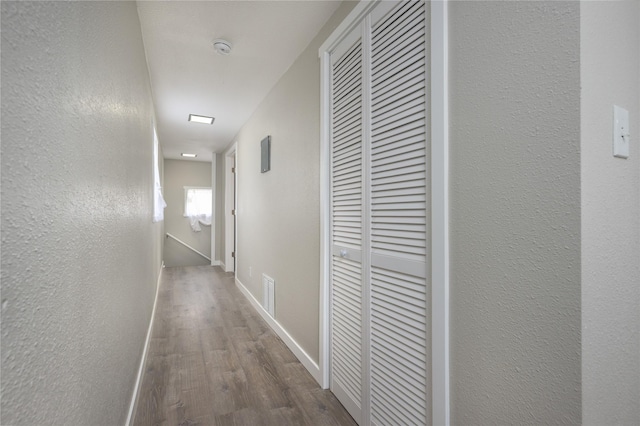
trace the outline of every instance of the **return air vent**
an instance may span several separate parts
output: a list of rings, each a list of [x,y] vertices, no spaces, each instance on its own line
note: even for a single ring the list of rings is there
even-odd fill
[[[264,273],[262,277],[263,289],[263,305],[264,309],[268,312],[270,316],[275,317],[275,283],[273,278],[271,278]]]

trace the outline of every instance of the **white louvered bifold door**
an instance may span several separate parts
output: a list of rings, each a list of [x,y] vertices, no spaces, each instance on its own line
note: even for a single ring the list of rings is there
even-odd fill
[[[427,182],[426,49],[425,2],[404,2],[389,11],[378,9],[372,15],[371,49],[371,181],[370,185],[371,211],[371,279],[370,284],[371,350],[371,422],[378,425],[425,425],[430,419],[430,392],[428,323],[430,302],[428,298],[426,254],[429,246],[427,232]]]
[[[346,38],[332,54],[331,130],[332,144],[332,252],[331,277],[332,391],[360,424],[385,425],[425,425],[431,422],[430,291],[427,259],[430,242],[428,144],[427,16],[424,2],[407,1],[403,2],[380,2],[366,17],[351,37]]]
[[[331,89],[332,104],[331,121],[331,157],[332,229],[331,296],[332,302],[331,319],[332,323],[331,340],[331,389],[355,419],[360,420],[362,404],[362,361],[363,355],[362,334],[362,300],[363,296],[362,251],[362,210],[363,206],[362,151],[362,43],[358,32],[353,32],[332,55],[331,70],[332,74]]]

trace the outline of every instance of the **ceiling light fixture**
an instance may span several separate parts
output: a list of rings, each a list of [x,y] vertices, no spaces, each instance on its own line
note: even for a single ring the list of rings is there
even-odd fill
[[[197,154],[185,153],[181,153],[181,156],[190,158],[194,158],[197,157]]]
[[[204,116],[192,114],[189,114],[188,121],[206,124],[213,124],[214,120],[214,117]]]
[[[221,39],[217,39],[213,41],[214,50],[215,49],[217,53],[222,55],[226,55],[230,54],[232,48],[231,43],[225,40]]]

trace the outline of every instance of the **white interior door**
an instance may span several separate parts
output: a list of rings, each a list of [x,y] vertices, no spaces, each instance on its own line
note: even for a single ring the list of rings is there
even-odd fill
[[[236,186],[236,149],[235,144],[225,153],[225,206],[224,210],[225,224],[225,239],[224,264],[226,272],[235,272],[236,234],[237,234],[236,193],[237,193]]]
[[[363,184],[362,71],[363,67],[362,44],[360,29],[356,29],[333,54],[331,62],[332,73],[331,94],[332,100],[331,129],[331,176],[332,212],[331,311],[331,389],[357,421],[361,421],[362,405],[362,392],[363,314],[362,309],[363,293],[362,252]]]
[[[389,425],[422,425],[431,420],[430,291],[427,257],[430,244],[429,221],[429,194],[427,96],[427,18],[424,2],[380,2],[331,53],[331,300],[331,389],[360,424]]]
[[[430,289],[427,279],[427,248],[430,244],[428,229],[428,193],[427,119],[426,18],[424,2],[403,2],[394,7],[380,7],[374,10],[371,17],[371,178],[369,187],[371,220],[370,339],[371,423],[381,425],[397,424],[410,425],[425,425],[430,418],[430,300]]]

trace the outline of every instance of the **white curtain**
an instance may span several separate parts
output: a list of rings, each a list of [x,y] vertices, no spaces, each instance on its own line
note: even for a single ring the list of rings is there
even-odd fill
[[[210,227],[212,219],[212,192],[211,188],[193,188],[185,187],[185,211],[184,215],[188,217],[193,231],[197,232],[201,231],[200,223]]]
[[[154,136],[153,166],[154,170],[154,180],[153,203],[154,210],[153,213],[153,222],[159,222],[164,220],[164,208],[167,206],[162,194],[162,191],[159,174],[158,160],[159,162],[158,153],[159,153],[158,140],[155,127],[153,132]]]
[[[201,230],[200,224],[206,225],[207,226],[211,226],[211,224],[212,216],[210,215],[201,214],[199,215],[193,215],[189,216],[190,225],[193,231],[196,232],[200,232]]]

